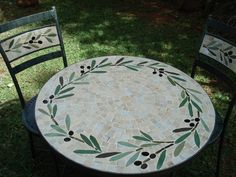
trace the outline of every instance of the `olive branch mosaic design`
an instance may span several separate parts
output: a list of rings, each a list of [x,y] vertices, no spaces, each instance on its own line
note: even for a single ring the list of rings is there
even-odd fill
[[[217,53],[219,53],[220,59],[220,61],[225,62],[223,63],[227,66],[233,62],[233,60],[236,60],[236,55],[233,51],[233,49],[234,47],[230,45],[231,46],[225,47],[223,47],[224,42],[221,42],[219,41],[214,40],[206,44],[203,44],[203,47],[207,49],[211,55],[214,55],[212,56],[217,57]]]
[[[14,38],[9,42],[8,49],[4,51],[7,52],[5,53],[10,52],[20,53],[22,52],[22,48],[30,50],[31,49],[39,49],[43,43],[43,39],[47,40],[49,43],[53,43],[53,38],[57,36],[57,34],[53,32],[51,32],[52,30],[53,29],[49,28],[42,33],[35,36],[33,33],[34,32],[30,32],[26,35],[25,39],[21,38],[18,38],[16,41]]]
[[[77,78],[75,72],[71,73],[67,81],[61,76],[59,77],[58,84],[55,89],[54,93],[42,101],[46,105],[46,109],[39,108],[38,111],[49,117],[53,123],[50,127],[54,132],[43,134],[48,137],[63,137],[65,142],[76,141],[87,145],[88,149],[78,149],[74,150],[74,153],[79,154],[95,154],[95,158],[109,158],[109,161],[115,161],[129,157],[126,162],[126,167],[132,165],[138,166],[142,169],[146,169],[150,161],[157,159],[156,164],[156,169],[159,170],[163,165],[166,158],[166,154],[170,147],[175,147],[173,154],[176,158],[181,153],[185,146],[187,138],[192,137],[197,147],[200,148],[201,144],[201,140],[197,128],[200,122],[208,133],[209,129],[203,118],[201,118],[202,109],[201,106],[202,102],[197,96],[197,94],[202,94],[198,91],[190,88],[186,88],[178,82],[187,82],[178,73],[167,71],[166,66],[156,62],[150,63],[146,61],[135,64],[134,65],[133,60],[127,60],[123,57],[114,63],[108,62],[108,58],[103,59],[101,62],[97,63],[96,60],[92,60],[90,65],[86,66],[82,65],[80,67],[80,74]],[[184,119],[184,121],[188,126],[175,129],[172,132],[180,135],[176,140],[166,140],[164,141],[156,140],[149,134],[140,130],[140,134],[132,136],[132,140],[138,142],[135,144],[128,141],[121,141],[117,142],[119,145],[127,147],[128,151],[122,152],[117,151],[111,152],[104,152],[101,147],[98,140],[92,135],[87,136],[81,133],[79,134],[70,129],[71,121],[69,114],[65,118],[64,126],[59,124],[56,119],[58,106],[54,102],[55,99],[62,99],[73,96],[73,90],[76,85],[85,84],[89,84],[89,82],[83,80],[90,74],[102,74],[108,72],[104,69],[108,67],[125,67],[133,71],[139,71],[143,66],[151,69],[153,75],[157,74],[161,78],[165,78],[162,76],[166,76],[167,80],[174,86],[182,89],[180,94],[181,100],[178,108],[187,107],[190,118]],[[155,147],[158,149],[154,152],[148,152],[148,148]],[[145,160],[139,160],[140,156],[146,157]],[[196,112],[196,116],[194,118],[194,112]]]

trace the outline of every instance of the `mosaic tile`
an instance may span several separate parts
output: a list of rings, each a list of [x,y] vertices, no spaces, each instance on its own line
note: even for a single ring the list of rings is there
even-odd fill
[[[117,173],[131,174],[140,173],[155,172],[178,165],[187,160],[200,151],[206,144],[213,130],[215,122],[215,114],[213,106],[208,96],[198,83],[179,70],[171,66],[161,62],[144,58],[125,56],[110,56],[90,59],[77,63],[66,68],[54,75],[44,86],[39,93],[36,104],[36,122],[42,134],[51,146],[56,149],[67,158],[79,164],[99,170]],[[53,98],[49,97],[53,94]]]

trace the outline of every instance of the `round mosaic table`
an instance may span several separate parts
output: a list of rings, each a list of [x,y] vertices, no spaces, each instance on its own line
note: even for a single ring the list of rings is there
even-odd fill
[[[79,62],[64,69],[53,76],[44,86],[39,93],[36,104],[36,121],[41,134],[54,149],[68,159],[84,167],[102,172],[117,174],[148,174],[165,170],[179,165],[197,154],[207,143],[215,125],[215,112],[212,104],[208,96],[197,82],[181,71],[161,62],[144,58],[124,56],[110,56],[91,59]]]

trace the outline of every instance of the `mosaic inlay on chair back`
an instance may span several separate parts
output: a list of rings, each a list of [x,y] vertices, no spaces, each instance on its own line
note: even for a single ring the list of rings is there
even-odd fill
[[[7,56],[9,61],[12,61],[20,57],[39,50],[57,45],[59,44],[59,40],[57,31],[56,26],[50,26],[46,27],[43,27],[39,29],[24,33],[13,37],[8,39],[1,43],[1,45]]]
[[[202,44],[200,48],[200,53],[205,55],[213,59],[214,59],[227,67],[236,73],[236,47],[232,45],[227,42],[215,37],[208,34],[207,33],[204,37]]]

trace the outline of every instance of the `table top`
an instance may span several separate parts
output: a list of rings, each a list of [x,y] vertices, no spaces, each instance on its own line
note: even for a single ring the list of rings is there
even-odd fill
[[[131,174],[155,172],[161,171],[183,163],[198,153],[206,144],[214,128],[215,120],[215,112],[212,104],[208,96],[198,83],[181,71],[171,66],[158,61],[139,57],[121,56],[109,56],[90,59],[79,62],[64,69],[53,76],[43,87],[38,96],[36,104],[36,122],[41,133],[48,143],[61,154],[67,158],[77,163],[86,167],[105,172],[125,174]]]

